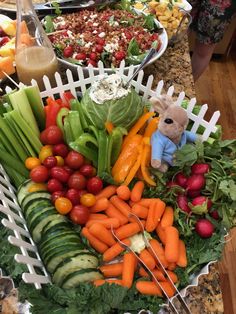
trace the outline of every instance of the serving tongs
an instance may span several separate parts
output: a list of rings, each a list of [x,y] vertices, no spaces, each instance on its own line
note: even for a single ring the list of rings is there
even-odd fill
[[[146,247],[150,249],[156,261],[157,265],[161,270],[166,279],[167,279],[176,293],[174,297],[178,300],[181,306],[181,312],[178,311],[173,303],[173,302],[166,293],[162,286],[148,266],[146,265],[131,247],[127,245],[118,238],[115,233],[111,225],[111,231],[114,237],[122,247],[128,251],[133,253],[137,259],[139,264],[148,272],[150,279],[151,277],[156,284],[161,290],[168,302],[167,306],[169,307],[172,312],[176,314],[180,314],[184,313],[191,314],[191,312],[189,308],[181,294],[165,269],[159,258],[150,244],[148,238],[146,237],[144,228],[138,216],[137,217],[134,213],[130,213],[130,216],[134,217],[139,225],[140,227],[141,233]]]

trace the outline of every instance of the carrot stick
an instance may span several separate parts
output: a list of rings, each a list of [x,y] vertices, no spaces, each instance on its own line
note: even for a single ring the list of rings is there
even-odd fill
[[[174,227],[172,226],[170,226],[165,228],[166,238],[165,251],[165,255],[166,259],[169,263],[174,262],[175,264],[178,260],[179,256],[179,234],[178,230]]]
[[[160,222],[162,228],[164,228],[168,226],[172,226],[173,225],[174,217],[174,212],[172,207],[168,206],[166,206],[164,213],[161,220],[161,224]]]
[[[155,268],[155,269],[152,270],[152,272],[157,280],[163,281],[167,280],[166,279],[164,275],[160,270]],[[139,271],[140,276],[145,277],[149,277],[149,275],[143,267],[141,267]]]
[[[116,236],[120,239],[122,240],[122,239],[130,237],[139,232],[140,232],[140,227],[138,223],[136,222],[132,222],[118,228],[115,232]]]
[[[168,297],[172,297],[174,296],[176,291],[175,290],[169,281],[162,281],[164,282],[160,282],[160,284],[162,288],[166,293]]]
[[[142,294],[147,295],[151,295],[162,296],[162,292],[161,290],[154,282],[150,281],[138,281],[136,284],[136,289]]]
[[[140,205],[137,203],[135,203],[132,207],[132,212],[140,218],[146,219],[148,215],[148,208],[144,207],[145,206]]]
[[[113,246],[116,242],[112,235],[111,231],[107,230],[103,225],[97,222],[97,223],[92,224],[90,228],[89,229],[90,233],[100,240],[101,241],[109,246]]]
[[[153,270],[155,268],[156,264],[155,260],[152,255],[151,255],[147,249],[143,249],[139,255],[140,259],[145,263],[150,270]]]
[[[94,249],[100,253],[103,253],[108,250],[108,246],[101,241],[95,237],[90,233],[88,228],[84,227],[81,232],[82,235],[88,240],[90,244]]]
[[[167,272],[169,276],[173,282],[174,283],[178,282],[178,277],[177,276],[173,271],[167,270]]]
[[[116,192],[117,187],[113,185],[110,185],[106,187],[96,195],[96,198],[97,200],[104,197],[108,199],[113,195],[117,193]]]
[[[110,229],[111,227],[116,228],[120,227],[120,221],[116,218],[106,218],[108,219],[100,220],[90,220],[86,223],[86,227],[90,228],[93,224],[99,222],[99,224],[102,224],[105,228]]]
[[[128,218],[131,211],[131,207],[124,201],[117,196],[115,195],[110,198],[110,202],[125,216]]]
[[[163,245],[164,244],[166,243],[166,236],[165,231],[162,227],[161,224],[158,224],[156,230],[156,232],[159,238]]]
[[[100,267],[100,271],[103,273],[104,277],[114,277],[118,276],[122,274],[123,267],[123,263],[112,263],[114,264],[110,264],[104,265]]]
[[[137,182],[136,182],[132,190],[131,191],[131,195],[130,197],[131,201],[136,202],[140,201],[141,199],[144,188],[144,183],[143,181],[139,181]]]
[[[89,220],[87,221],[94,220],[103,220],[108,218],[107,215],[103,214],[101,214],[97,213],[99,214],[94,213],[96,214],[91,213],[89,216]]]
[[[106,250],[103,255],[103,261],[108,262],[112,260],[125,250],[119,243],[116,243],[116,244]],[[121,241],[127,245],[131,245],[129,244],[131,243],[129,239],[125,239]]]
[[[159,259],[162,264],[165,268],[168,266],[168,263],[165,257],[164,249],[163,248],[159,242],[155,239],[151,239],[149,242],[152,247],[153,250]],[[154,254],[152,252],[150,248],[149,251],[154,258],[155,258]]]
[[[95,206],[94,204],[91,208],[90,206],[90,212],[93,213],[99,212],[103,211],[107,209],[109,205],[109,202],[107,198],[103,197],[101,198],[100,198],[96,201]]]
[[[128,287],[126,288],[131,288],[133,281],[136,265],[137,263],[135,255],[131,252],[129,252],[124,255],[123,263],[122,278],[122,282],[123,286]]]
[[[186,267],[187,265],[187,259],[186,250],[185,243],[181,240],[179,240],[179,257],[177,261],[177,265],[180,267]]]
[[[172,262],[168,264],[167,269],[171,271],[175,270],[176,268],[176,263]]]
[[[128,218],[124,215],[111,203],[110,203],[108,208],[106,209],[105,213],[106,213],[108,217],[113,218],[117,218],[119,221],[121,225],[123,225],[127,223],[128,222]]]
[[[122,185],[118,187],[116,191],[117,194],[120,199],[128,201],[126,200],[129,200],[131,192],[130,191],[129,187],[125,185]]]

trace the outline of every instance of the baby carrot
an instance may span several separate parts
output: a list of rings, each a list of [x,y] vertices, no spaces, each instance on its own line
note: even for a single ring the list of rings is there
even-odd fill
[[[131,252],[129,252],[125,254],[123,260],[122,281],[123,286],[129,288],[132,286],[135,270],[137,262],[136,259],[135,255]]]
[[[165,257],[164,249],[163,248],[159,242],[155,239],[151,239],[149,242],[152,247],[153,250],[165,268],[168,266],[168,263]],[[149,251],[153,256],[155,258],[154,254],[152,252],[150,248]]]
[[[95,237],[91,234],[88,228],[84,227],[81,232],[82,235],[88,240],[90,244],[94,249],[100,253],[105,253],[103,252],[107,251],[108,247],[107,245]]]
[[[114,229],[120,227],[120,223],[118,219],[116,218],[106,218],[108,219],[100,220],[90,220],[86,223],[86,227],[90,228],[92,225],[93,224],[99,222],[99,224],[101,224],[107,228],[110,229],[111,227],[111,225]]]
[[[145,263],[150,270],[153,270],[155,268],[156,264],[155,260],[152,255],[151,255],[147,249],[143,249],[139,255],[140,259]]]
[[[151,198],[142,198],[141,200],[136,203],[142,206],[149,207],[153,201],[153,199]]]
[[[136,182],[132,190],[131,191],[131,195],[130,197],[131,201],[136,202],[140,201],[141,199],[144,188],[144,183],[143,181],[139,181],[137,182]]]
[[[118,187],[116,191],[117,194],[120,199],[128,201],[126,200],[129,200],[131,192],[130,191],[129,187],[125,185],[122,185]]]
[[[169,276],[173,282],[174,283],[178,282],[178,277],[177,276],[173,271],[167,270],[167,272]]]
[[[108,217],[113,218],[117,218],[119,221],[121,225],[123,225],[127,223],[128,222],[128,218],[124,215],[123,215],[111,202],[105,212],[106,213]]]
[[[172,262],[168,264],[167,269],[171,271],[175,270],[176,268],[176,263]]]
[[[118,242],[116,244],[106,250],[103,254],[103,261],[108,262],[112,260],[125,250]],[[131,243],[129,239],[125,239],[121,241],[127,245],[131,245],[129,244]]]
[[[96,214],[91,213],[89,216],[89,220],[87,221],[94,220],[103,220],[109,217],[106,216],[108,215],[102,214],[96,213],[98,214],[94,213]]]
[[[172,226],[170,226],[165,228],[166,238],[165,251],[165,255],[166,259],[169,263],[174,262],[175,264],[178,260],[179,256],[179,234],[178,230],[174,227]]]
[[[96,198],[97,200],[104,197],[108,199],[113,195],[117,193],[116,192],[117,187],[113,185],[110,185],[106,187],[96,195]]]
[[[168,226],[172,226],[173,225],[174,217],[174,212],[172,207],[168,206],[166,206],[164,213],[161,220],[161,224],[160,222],[162,228],[164,228]]]
[[[97,287],[98,287],[105,284],[106,283],[122,285],[122,281],[118,279],[97,279],[93,281],[93,284]]]
[[[123,283],[121,279],[115,279],[111,278],[109,279],[105,279],[105,282],[108,282],[110,284],[115,284],[123,286]]]
[[[122,240],[122,239],[130,237],[139,232],[140,232],[140,228],[139,224],[135,222],[131,222],[118,228],[115,232],[116,236],[120,239]]]
[[[152,272],[157,280],[163,281],[167,280],[166,279],[164,275],[160,270],[155,268],[155,269],[152,270]],[[143,267],[141,267],[139,271],[140,276],[145,277],[149,277],[149,275]]]
[[[172,297],[174,296],[176,291],[175,290],[169,281],[162,281],[164,282],[160,282],[160,284],[163,290],[164,290],[168,297]]]
[[[90,211],[91,213],[95,213],[103,211],[107,209],[109,205],[109,202],[107,198],[103,197],[101,199],[100,197],[92,207],[90,207]]]
[[[148,208],[138,204],[139,203],[135,203],[132,207],[132,212],[137,216],[140,218],[146,219],[148,215]]]
[[[104,277],[113,277],[120,276],[122,273],[123,267],[123,263],[112,263],[114,264],[110,264],[104,265],[100,267],[100,271],[103,273]]]
[[[164,212],[165,208],[165,203],[161,200],[158,198],[156,199],[154,199],[152,203],[150,205],[147,218],[146,225],[145,227],[148,232],[150,232],[154,231],[158,224]]]
[[[97,223],[92,224],[90,228],[89,229],[90,233],[100,240],[101,241],[109,246],[112,246],[117,243],[116,242],[112,235],[111,231],[107,230],[103,225],[97,222]]]
[[[131,207],[124,201],[117,196],[115,195],[110,198],[110,202],[121,212],[124,216],[129,217],[129,215],[131,211]]]
[[[151,295],[162,296],[162,292],[161,290],[154,282],[150,281],[137,281],[136,285],[136,289],[142,294],[147,295]]]
[[[186,267],[187,265],[187,261],[186,250],[185,243],[181,240],[179,240],[179,257],[177,261],[177,265],[180,267]]]
[[[161,224],[158,224],[156,230],[156,232],[159,238],[163,245],[164,243],[165,245],[166,240],[166,236],[165,231],[162,227]]]

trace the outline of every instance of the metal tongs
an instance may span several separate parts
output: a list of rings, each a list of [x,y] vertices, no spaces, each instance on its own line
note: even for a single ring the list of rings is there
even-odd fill
[[[114,232],[114,231],[111,225],[111,231],[114,237],[119,243],[123,248],[133,253],[137,259],[139,264],[141,264],[148,273],[151,278],[153,279],[156,284],[161,290],[163,294],[166,298],[168,302],[167,306],[171,309],[172,312],[176,314],[180,314],[184,313],[191,314],[191,312],[189,308],[181,294],[175,285],[156,254],[149,242],[145,234],[145,231],[143,225],[140,220],[134,213],[130,213],[130,216],[134,217],[139,225],[146,247],[150,249],[153,255],[154,256],[158,267],[162,270],[163,274],[170,283],[175,291],[176,292],[175,296],[181,305],[182,307],[181,312],[178,311],[173,303],[173,301],[168,296],[157,279],[149,268],[140,258],[132,248],[127,245],[118,238]]]

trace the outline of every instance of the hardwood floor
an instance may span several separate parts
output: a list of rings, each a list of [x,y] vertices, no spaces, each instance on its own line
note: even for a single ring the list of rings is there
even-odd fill
[[[213,58],[208,68],[195,85],[196,91],[196,95],[198,102],[202,104],[207,103],[209,107],[209,116],[216,110],[221,110],[220,124],[223,126],[223,137],[226,139],[231,139],[236,138],[236,46],[235,44],[228,57]],[[225,248],[222,261],[219,263],[221,286],[224,303],[224,314],[236,314],[236,228],[234,228],[229,235]]]

